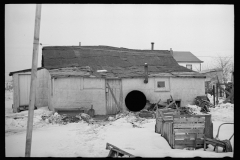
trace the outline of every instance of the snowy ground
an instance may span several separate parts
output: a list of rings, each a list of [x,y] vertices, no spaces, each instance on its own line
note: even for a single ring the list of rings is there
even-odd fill
[[[197,150],[188,150],[172,149],[164,138],[159,134],[155,133],[155,119],[146,119],[142,121],[137,120],[133,114],[120,118],[114,121],[108,121],[104,123],[90,124],[83,121],[76,123],[70,123],[66,125],[50,124],[40,118],[42,114],[52,114],[46,107],[44,107],[34,111],[34,128],[32,136],[32,143],[31,156],[34,157],[106,157],[110,151],[106,149],[106,143],[112,144],[136,156],[145,157],[233,157],[233,152],[223,153],[220,147],[220,153],[213,152],[213,146],[210,145],[206,152],[202,148]],[[27,116],[28,112],[24,111],[19,113],[12,113],[12,92],[6,92],[5,101],[6,102],[5,109],[5,147],[6,157],[24,157],[25,155],[26,132],[27,122]],[[212,119],[214,127],[214,137],[215,137],[219,124],[226,122],[233,122],[233,110],[234,106],[231,104],[220,104],[218,107],[211,109]],[[226,125],[221,128],[219,137],[221,140],[230,138],[233,132],[233,125]],[[141,128],[132,126],[131,122],[133,122]],[[198,106],[190,106],[196,110],[197,110]],[[231,141],[231,143],[234,149],[233,143],[234,136]]]

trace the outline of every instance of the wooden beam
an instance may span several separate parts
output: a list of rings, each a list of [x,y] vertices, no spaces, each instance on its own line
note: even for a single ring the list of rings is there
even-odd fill
[[[119,109],[120,112],[121,110],[121,109],[119,105],[113,92],[109,84],[108,83],[107,81],[106,84],[107,84],[109,89],[112,96],[113,97],[118,109]]]
[[[33,126],[34,107],[35,101],[36,88],[37,78],[37,66],[38,58],[39,40],[40,29],[41,11],[41,4],[37,4],[36,6],[35,21],[34,35],[33,48],[32,66],[31,75],[31,79],[30,94],[29,103],[28,116],[27,131],[26,140],[25,157],[30,157],[31,153],[32,134]]]

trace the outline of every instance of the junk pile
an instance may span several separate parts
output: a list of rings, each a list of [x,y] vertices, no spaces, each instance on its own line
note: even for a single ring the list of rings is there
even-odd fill
[[[195,113],[190,109],[192,108],[186,107],[182,106],[184,107],[179,107],[180,115],[194,115],[197,113]]]
[[[210,102],[210,101],[207,96],[197,96],[195,99],[195,105],[199,106],[200,107],[201,107],[200,113],[201,112],[205,113],[210,112],[209,108],[212,107],[214,108],[215,106],[211,103]]]
[[[53,114],[48,114],[50,115],[45,114],[41,116],[44,121],[48,123],[55,124],[62,124],[64,125],[70,123],[74,123],[78,122],[82,120],[88,123],[91,123],[92,118],[88,115],[89,114],[81,113],[75,116],[67,115],[68,114],[63,114],[61,115],[56,112]]]

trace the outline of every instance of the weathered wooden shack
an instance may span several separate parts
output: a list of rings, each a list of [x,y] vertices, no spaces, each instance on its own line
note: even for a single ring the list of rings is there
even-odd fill
[[[116,114],[119,109],[135,111],[140,110],[145,106],[147,100],[155,104],[161,97],[161,101],[166,101],[172,95],[174,99],[181,99],[181,105],[191,104],[196,96],[205,95],[204,84],[205,76],[179,65],[168,50],[141,50],[103,46],[49,46],[42,49],[42,67],[48,70],[50,75],[48,78],[48,105],[51,110],[78,110],[93,107],[96,115]]]
[[[19,107],[22,106],[28,106],[29,104],[30,85],[31,83],[31,69],[27,69],[25,70],[16,71],[14,72],[10,72],[9,75],[13,77],[13,113],[18,112]],[[48,106],[48,84],[49,80],[48,79],[50,76],[49,72],[45,69],[41,67],[40,66],[37,70],[37,85],[36,92],[35,105],[37,108],[45,106]]]

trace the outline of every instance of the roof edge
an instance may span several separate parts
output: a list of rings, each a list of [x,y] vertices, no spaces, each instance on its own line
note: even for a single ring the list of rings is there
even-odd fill
[[[12,72],[9,73],[9,76],[11,76],[16,73],[28,72],[32,70],[30,69],[23,69],[25,70],[21,70]],[[37,70],[46,69],[43,67],[38,67]]]

